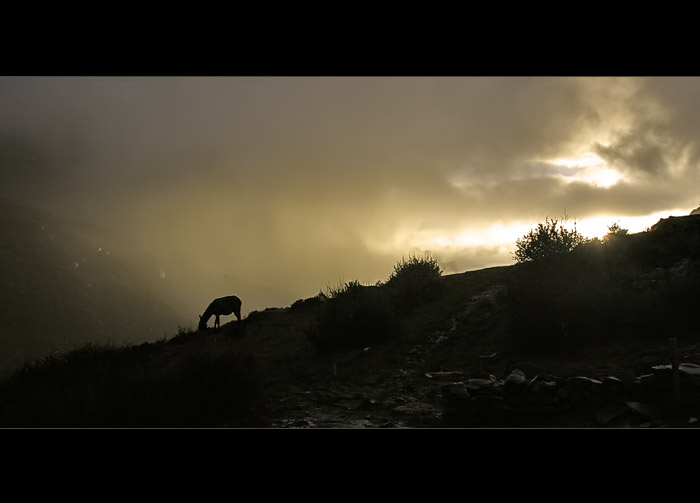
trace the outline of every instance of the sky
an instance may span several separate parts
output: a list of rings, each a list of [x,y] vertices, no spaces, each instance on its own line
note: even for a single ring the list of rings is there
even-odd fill
[[[173,300],[193,321],[213,297],[236,294],[243,299],[243,312],[289,304],[351,279],[371,284],[388,278],[400,257],[429,250],[448,274],[513,263],[514,241],[546,218],[568,215],[586,237],[602,236],[614,221],[633,232],[642,231],[663,217],[686,214],[700,205],[700,79],[688,77],[6,77],[0,77],[0,195],[74,218],[86,219],[128,236],[129,244],[153,255],[173,285]]]

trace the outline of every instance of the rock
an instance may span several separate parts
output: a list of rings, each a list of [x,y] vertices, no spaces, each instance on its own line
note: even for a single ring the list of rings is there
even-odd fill
[[[523,375],[533,375],[537,374],[537,367],[532,362],[528,361],[520,361],[511,366],[511,371],[519,370],[525,374]]]
[[[679,374],[682,386],[686,388],[690,387],[691,388],[700,387],[700,366],[692,363],[679,363]],[[654,374],[659,380],[660,385],[657,388],[664,389],[670,389],[673,382],[673,372],[672,365],[669,364],[653,366],[652,369]]]
[[[506,394],[513,394],[523,392],[528,383],[524,373],[518,369],[514,369],[510,374],[504,381],[504,390]]]
[[[602,382],[598,380],[583,376],[577,376],[566,379],[566,388],[573,393],[582,393],[587,394],[599,392],[602,386]]]
[[[481,393],[487,392],[496,384],[496,380],[486,379],[478,379],[468,379],[465,384],[465,388],[470,392]]]
[[[506,380],[512,378],[516,380],[520,383],[524,383],[528,381],[524,372],[518,369],[513,369],[510,374]]]
[[[448,381],[452,380],[453,381],[462,377],[463,377],[463,372],[457,371],[451,371],[449,372],[433,372],[427,373],[424,375],[430,379],[444,381]]]
[[[465,387],[463,383],[454,383],[450,384],[442,385],[441,391],[444,404],[450,404],[450,403],[467,401],[468,402],[471,396]]]
[[[618,378],[614,376],[606,376],[601,379],[601,381],[604,386],[617,385],[621,385],[622,381]]]
[[[432,405],[419,402],[414,402],[407,404],[398,406],[392,409],[396,413],[408,415],[423,415],[430,414],[434,412],[434,408]]]
[[[696,364],[684,362],[679,364],[679,373],[691,378],[696,377],[700,377],[700,366]],[[652,367],[654,375],[665,375],[672,372],[673,368],[671,364],[665,364],[661,365],[657,365]]]
[[[491,393],[496,394],[500,396],[504,395],[504,380],[500,379],[494,383],[490,391]]]
[[[531,392],[539,392],[539,375],[536,375],[536,376],[529,380],[526,386],[526,389]]]
[[[684,375],[690,378],[700,378],[700,365],[695,364],[691,363],[679,363],[679,372]]]
[[[670,364],[664,364],[662,365],[657,365],[652,367],[653,375],[660,377],[666,376],[672,372],[672,365]]]

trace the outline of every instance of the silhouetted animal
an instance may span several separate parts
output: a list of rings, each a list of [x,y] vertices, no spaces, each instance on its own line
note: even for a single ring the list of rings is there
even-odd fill
[[[218,298],[211,302],[203,314],[204,315],[200,315],[199,330],[203,330],[207,328],[207,321],[212,315],[216,316],[214,328],[218,330],[220,323],[220,316],[225,315],[235,314],[238,321],[242,320],[240,315],[242,302],[237,296],[228,296],[226,297]]]

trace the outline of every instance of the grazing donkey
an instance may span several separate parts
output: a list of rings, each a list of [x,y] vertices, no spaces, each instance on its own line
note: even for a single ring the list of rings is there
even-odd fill
[[[220,323],[220,316],[234,314],[239,322],[241,319],[241,300],[236,296],[226,296],[228,297],[217,298],[211,302],[203,314],[199,316],[200,320],[198,329],[203,330],[207,328],[207,321],[212,315],[216,316],[214,328],[218,330]]]

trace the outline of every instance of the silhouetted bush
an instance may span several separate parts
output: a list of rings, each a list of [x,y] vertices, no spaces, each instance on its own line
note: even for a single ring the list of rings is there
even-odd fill
[[[520,347],[538,350],[570,348],[611,339],[664,339],[681,334],[692,334],[700,328],[700,321],[696,314],[696,301],[700,292],[700,262],[693,258],[696,235],[665,235],[652,232],[633,235],[620,234],[604,242],[597,240],[579,246],[569,254],[559,256],[545,263],[532,262],[521,264],[508,281],[508,311],[511,316],[511,343]]]
[[[608,226],[608,232],[603,239],[603,243],[608,241],[613,240],[618,237],[626,236],[629,234],[628,229],[623,228],[616,222]]]
[[[392,292],[392,306],[399,311],[409,311],[422,304],[436,300],[443,292],[443,285],[440,281],[442,269],[437,261],[428,254],[421,257],[411,254],[408,259],[403,258],[394,266],[394,270],[386,283],[386,287]]]
[[[330,297],[322,306],[315,324],[308,327],[306,333],[310,340],[318,349],[326,351],[333,350],[361,348],[389,341],[400,335],[402,328],[393,313],[385,295],[378,287],[361,285],[358,281],[351,281],[344,286],[330,290]]]
[[[340,298],[354,296],[358,295],[360,291],[366,288],[357,280],[353,280],[344,284],[340,283],[337,287],[327,286],[327,292],[329,293],[325,294],[326,299],[327,298],[335,299]]]
[[[560,225],[559,220],[555,219],[551,220],[547,217],[544,223],[538,223],[537,227],[521,238],[516,241],[516,250],[514,253],[515,260],[520,263],[535,261],[539,262],[551,260],[554,257],[566,254],[570,252],[579,245],[586,242],[586,238],[577,231],[575,221],[573,230],[569,230]]]
[[[26,365],[0,384],[0,427],[196,427],[245,426],[253,423],[262,384],[262,377],[257,363],[252,357],[233,353],[194,355],[160,361],[151,361],[153,344],[119,349],[89,345],[65,355],[51,357]]]
[[[591,342],[603,332],[609,330],[620,320],[616,320],[614,303],[609,297],[615,293],[601,284],[601,272],[598,268],[601,264],[594,259],[589,263],[580,254],[575,260],[570,256],[546,263],[524,263],[509,279],[507,285],[508,311],[511,317],[511,343],[518,347],[542,351],[568,348]],[[587,251],[595,258],[595,250]]]

